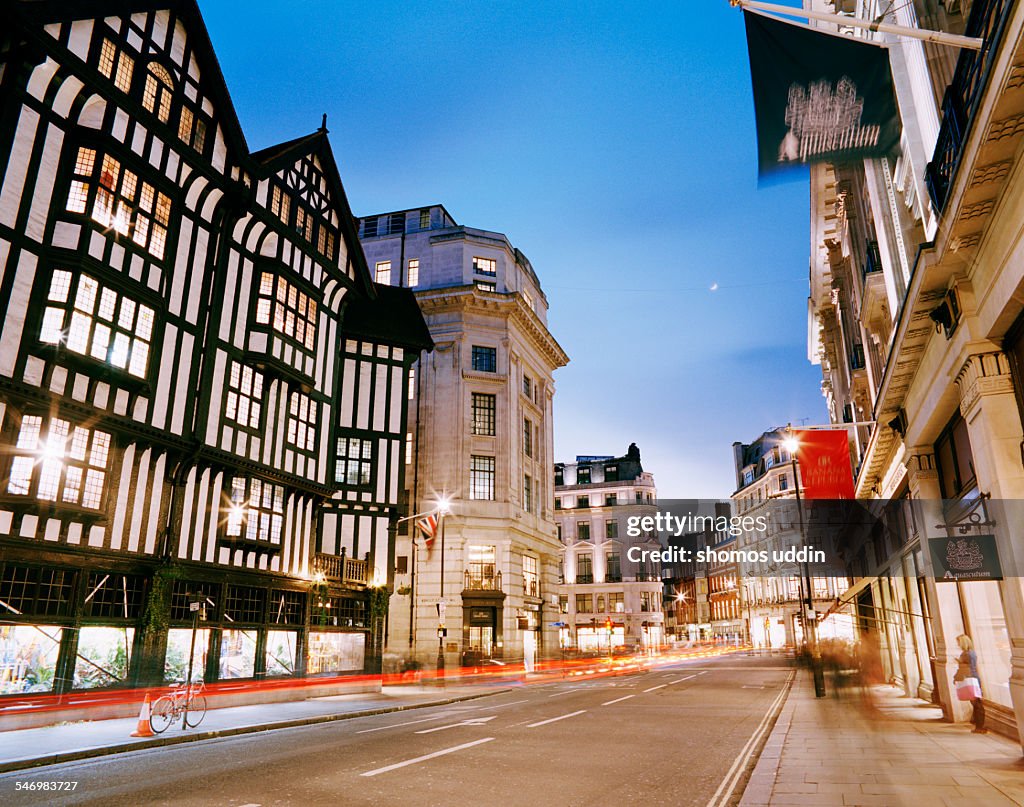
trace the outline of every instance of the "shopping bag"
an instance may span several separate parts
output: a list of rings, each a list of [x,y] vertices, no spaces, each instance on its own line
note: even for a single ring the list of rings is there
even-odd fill
[[[958,700],[963,701],[970,701],[981,697],[981,692],[980,683],[977,678],[969,677],[964,679],[956,684],[956,692]]]

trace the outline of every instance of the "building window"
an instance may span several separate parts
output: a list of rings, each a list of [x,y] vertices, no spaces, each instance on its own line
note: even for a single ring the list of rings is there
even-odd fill
[[[388,231],[389,234],[401,234],[405,228],[405,213],[394,213],[389,216]]]
[[[591,483],[591,471],[590,467],[578,467],[577,472],[577,484],[582,485]]]
[[[66,207],[69,212],[87,214],[100,225],[128,238],[160,260],[164,256],[171,209],[170,199],[147,182],[141,181],[136,173],[123,168],[119,160],[90,148],[78,148]]]
[[[412,432],[406,432],[405,457],[404,461],[406,465],[410,465],[412,463],[413,445],[413,437]]]
[[[524,510],[529,513],[533,513],[533,484],[532,477],[528,475],[524,475],[523,490],[523,496]]]
[[[410,367],[408,371],[408,392],[407,394],[408,400],[414,400],[416,389],[416,371],[415,367]]]
[[[586,554],[580,554],[577,556],[576,583],[588,584],[593,582],[593,571],[592,556],[588,553]]]
[[[85,274],[75,276],[66,270],[55,270],[52,275],[40,332],[40,341],[49,344],[65,344],[69,351],[88,356],[142,378],[146,376],[155,319],[155,312]]]
[[[606,569],[606,582],[617,582],[621,580],[621,565],[620,554],[617,552],[609,552],[606,557],[607,562]]]
[[[338,441],[338,446],[336,472],[336,481],[353,487],[368,487],[371,483],[373,459],[373,447],[371,439],[348,437],[341,437]]]
[[[477,588],[492,588],[496,579],[496,547],[492,545],[471,545],[467,546],[468,570],[471,584],[475,584]]]
[[[315,218],[313,214],[297,204],[295,216],[295,229],[298,234],[308,242],[312,242],[312,238],[315,224]]]
[[[312,452],[316,450],[317,420],[318,404],[308,396],[293,390],[290,394],[287,426],[288,442],[304,451]]]
[[[593,613],[593,596],[590,594],[576,594],[576,613]]]
[[[178,135],[182,142],[190,146],[200,153],[204,152],[206,141],[207,126],[204,119],[184,105],[181,110]]]
[[[419,283],[419,277],[420,261],[417,259],[410,259],[408,263],[407,282],[409,287],[416,287]]]
[[[472,393],[472,434],[484,436],[495,436],[495,430],[496,396],[492,394]]]
[[[271,190],[271,212],[287,225],[290,218],[290,198],[278,185],[274,184]]]
[[[391,285],[391,261],[382,261],[375,264],[375,283],[386,285]]]
[[[428,229],[430,224],[430,209],[419,209],[419,230]]]
[[[975,474],[972,451],[966,421],[958,414],[937,441],[934,448],[938,463],[940,483],[943,497],[947,499],[956,499],[975,484]]]
[[[523,418],[523,452],[528,457],[533,457],[534,447],[534,442],[533,438],[534,428],[531,420],[527,418]]]
[[[472,348],[472,369],[476,371],[492,373],[496,373],[496,348],[479,346],[474,345]]]
[[[641,602],[641,612],[650,612],[654,610],[653,605],[653,593],[644,591],[645,592],[640,592]]]
[[[495,500],[495,458],[491,456],[472,455],[471,459],[470,478],[470,498],[474,500]]]
[[[538,560],[535,556],[529,556],[523,555],[523,570],[524,592],[525,596],[540,597],[539,589]]]
[[[473,257],[473,267],[474,273],[484,275],[491,277],[496,277],[496,260],[479,257]]]
[[[577,522],[577,541],[590,541],[590,522]]]
[[[487,282],[478,280],[474,282],[476,287],[479,290],[487,292],[496,292],[497,288],[496,284],[493,282]]]
[[[230,364],[229,382],[225,414],[226,418],[243,427],[254,430],[259,429],[260,423],[264,376],[253,368],[232,360]]]
[[[240,539],[277,544],[281,543],[283,529],[285,492],[282,486],[269,483],[256,478],[234,477],[231,482],[230,497],[225,533],[228,538]]]
[[[23,415],[14,449],[7,489],[8,493],[15,495],[33,496],[40,500],[58,502],[94,509],[100,509],[106,478],[108,457],[111,440],[109,433],[76,425],[64,419],[52,418],[47,421],[39,415]]]
[[[532,400],[532,396],[533,384],[532,380],[528,375],[524,374],[522,380],[522,389],[523,395]]]
[[[625,609],[623,592],[610,592],[608,595],[608,609],[610,613],[624,613]]]
[[[617,505],[617,494],[611,493],[613,494],[605,494],[604,501],[604,505],[607,507],[612,507]]]
[[[169,72],[161,64],[154,62],[150,62],[147,67],[143,96],[143,106],[149,111],[155,113],[160,121],[166,123],[170,119],[171,102],[173,94],[173,81]]]
[[[378,233],[378,217],[369,217],[363,220],[363,237],[376,237]]]
[[[582,495],[576,497],[576,508],[589,508],[589,495]]]
[[[529,292],[524,289],[520,291],[526,304],[531,310],[534,310],[534,302],[533,297],[529,293]]]
[[[613,520],[611,521],[607,521],[605,525],[606,529],[606,538],[610,540],[617,539],[618,537],[618,522]]]
[[[313,299],[283,278],[265,271],[260,275],[260,285],[257,297],[255,321],[261,325],[268,325],[272,323],[275,330],[295,340],[307,350],[313,351],[315,344],[317,305]]]
[[[112,80],[117,88],[126,93],[130,90],[134,64],[134,59],[122,51],[119,52],[115,45],[109,39],[104,38],[101,47],[99,57],[99,71],[106,77]]]
[[[619,481],[618,466],[616,465],[606,465],[604,468],[604,481],[608,482],[613,481]]]
[[[782,474],[779,478],[778,486],[780,491],[784,491],[788,490],[788,477],[786,474]]]
[[[559,613],[567,614],[569,610],[568,605],[568,595],[559,595]]]

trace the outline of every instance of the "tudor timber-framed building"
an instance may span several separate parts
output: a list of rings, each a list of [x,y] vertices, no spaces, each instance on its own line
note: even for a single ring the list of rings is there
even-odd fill
[[[274,148],[249,152],[195,0],[140,2],[12,2],[0,16],[0,695],[154,683],[183,676],[191,635],[189,601],[205,602],[197,656],[208,680],[372,671],[379,660],[380,604],[394,560],[392,523],[402,500],[408,368],[432,342],[411,292],[374,287],[324,128]]]

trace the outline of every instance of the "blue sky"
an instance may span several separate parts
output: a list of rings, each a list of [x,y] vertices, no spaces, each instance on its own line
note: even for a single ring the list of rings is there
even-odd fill
[[[722,0],[675,3],[353,3],[325,0],[245,3],[199,0],[250,147],[256,149],[313,131],[326,110],[333,145],[352,207],[357,216],[441,202],[461,224],[503,232],[531,259],[549,299],[549,326],[572,360],[556,374],[555,455],[561,461],[579,454],[620,454],[635,440],[663,498],[727,497],[734,489],[731,442],[752,440],[769,426],[825,420],[819,369],[807,362],[808,188],[805,178],[758,189],[752,100],[741,13]]]

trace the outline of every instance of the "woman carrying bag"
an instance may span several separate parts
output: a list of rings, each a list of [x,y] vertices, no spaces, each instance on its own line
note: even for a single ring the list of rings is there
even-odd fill
[[[953,678],[958,699],[962,701],[969,701],[972,706],[972,714],[971,721],[974,725],[973,733],[987,733],[985,726],[985,712],[980,685],[980,680],[977,664],[977,655],[973,648],[973,641],[965,633],[957,637],[957,642],[962,652],[958,659],[958,669]]]

